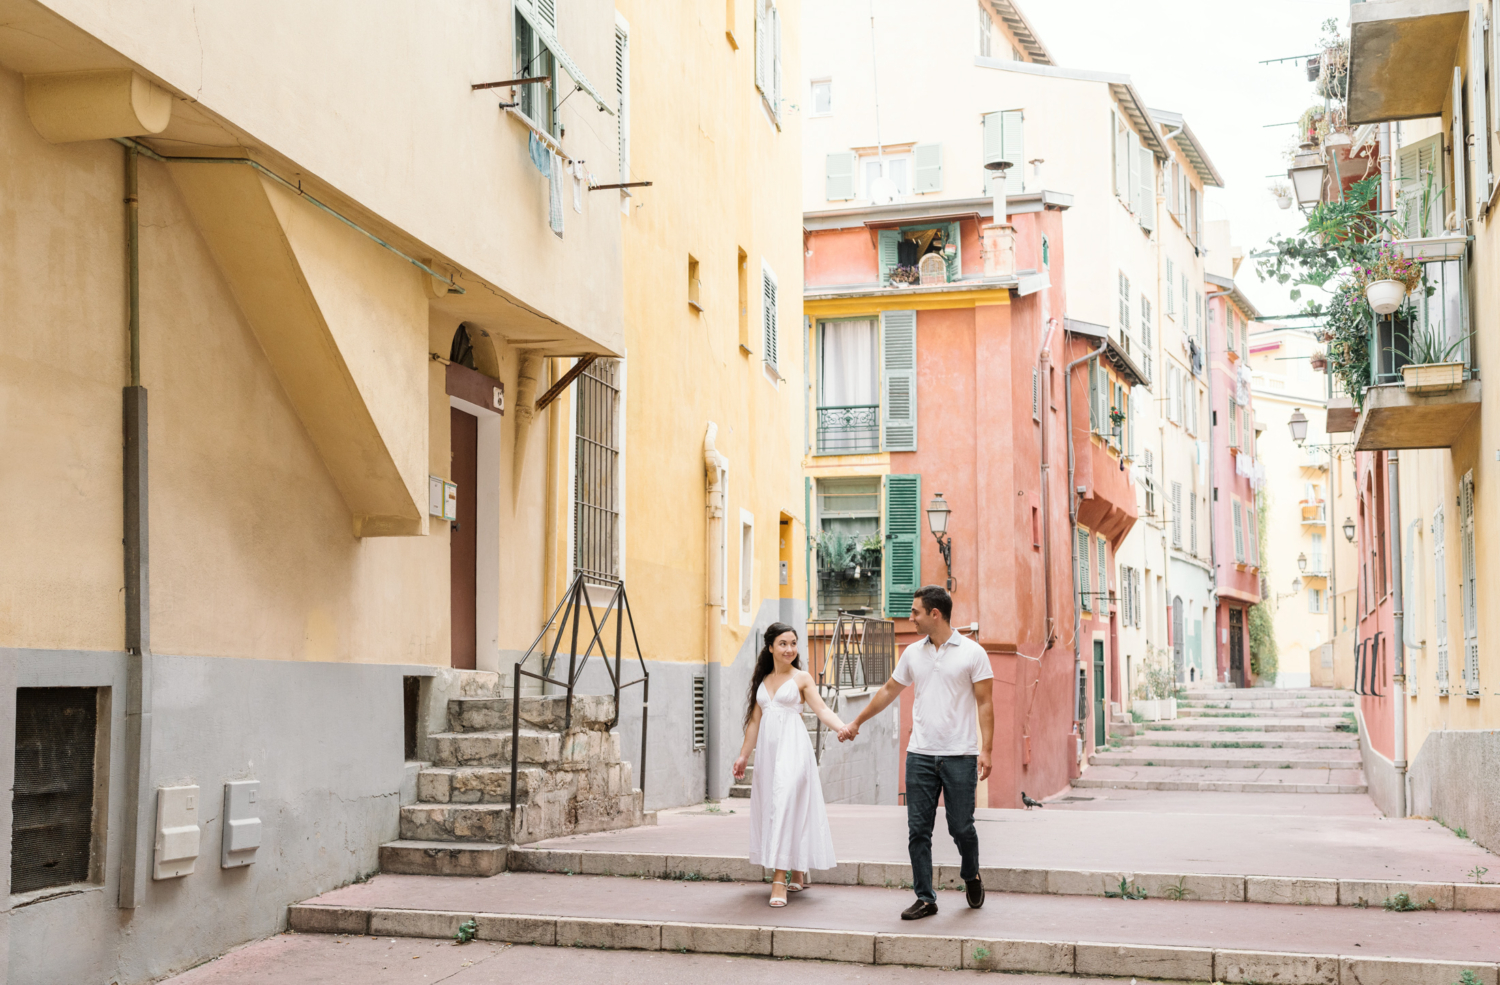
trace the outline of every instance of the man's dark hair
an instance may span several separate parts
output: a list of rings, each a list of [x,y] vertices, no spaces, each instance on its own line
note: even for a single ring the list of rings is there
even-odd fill
[[[921,588],[914,594],[915,598],[921,600],[924,609],[929,611],[936,609],[941,613],[946,622],[951,622],[952,610],[952,597],[943,587],[936,585],[928,585]]]

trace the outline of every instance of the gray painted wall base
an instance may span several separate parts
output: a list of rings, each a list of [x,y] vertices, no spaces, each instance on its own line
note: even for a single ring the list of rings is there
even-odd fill
[[[1409,768],[1412,815],[1436,818],[1451,828],[1464,828],[1475,842],[1492,851],[1500,852],[1500,730],[1430,731]]]
[[[1401,801],[1400,796],[1403,780],[1392,761],[1374,749],[1370,742],[1362,710],[1356,701],[1356,711],[1359,727],[1359,743],[1368,792],[1377,807],[1387,816],[1396,816],[1400,814]]]

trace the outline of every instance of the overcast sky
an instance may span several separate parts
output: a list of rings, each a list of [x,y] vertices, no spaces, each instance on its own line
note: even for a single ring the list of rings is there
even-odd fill
[[[1254,4],[1224,0],[1017,0],[1058,65],[1127,74],[1150,107],[1181,112],[1224,179],[1225,188],[1208,190],[1208,220],[1230,219],[1234,244],[1244,247],[1247,257],[1235,279],[1265,316],[1296,311],[1280,284],[1259,281],[1248,255],[1275,233],[1290,233],[1301,225],[1298,209],[1280,210],[1267,190],[1278,173],[1284,182],[1287,164],[1281,155],[1296,128],[1265,125],[1294,122],[1308,106],[1319,103],[1301,64],[1260,65],[1261,60],[1313,53],[1325,19],[1335,16],[1346,34],[1349,0],[1258,0]]]

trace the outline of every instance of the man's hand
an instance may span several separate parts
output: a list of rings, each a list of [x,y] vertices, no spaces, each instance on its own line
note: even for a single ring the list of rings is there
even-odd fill
[[[992,755],[990,751],[981,751],[978,757],[978,779],[982,781],[986,780],[989,776],[992,770]]]
[[[847,724],[839,733],[839,738],[841,742],[851,741],[859,735],[860,725],[856,722]]]

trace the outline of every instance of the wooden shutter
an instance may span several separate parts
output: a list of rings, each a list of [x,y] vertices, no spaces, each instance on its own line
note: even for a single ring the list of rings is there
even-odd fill
[[[983,132],[982,139],[983,163],[1002,158],[1004,147],[1002,129],[1002,113],[993,112],[982,115]],[[991,183],[994,178],[994,172],[984,170],[984,194],[994,194]],[[996,217],[996,221],[1001,221],[1001,217]]]
[[[1484,4],[1477,10],[1471,10],[1469,20],[1470,30],[1469,93],[1468,121],[1474,154],[1473,163],[1474,205],[1473,214],[1477,217],[1487,210],[1491,188],[1489,156],[1490,128],[1486,97],[1486,57]]]
[[[763,269],[763,361],[774,369],[778,364],[778,322],[777,283],[773,273],[768,269]]]
[[[856,173],[858,161],[857,153],[849,152],[839,152],[826,155],[826,198],[830,201],[837,201],[853,199],[856,193]],[[881,231],[882,238],[887,231]]]
[[[883,287],[888,285],[889,274],[897,267],[899,257],[898,249],[901,233],[896,230],[879,230],[878,238],[879,285]]]
[[[940,143],[917,144],[913,149],[913,166],[914,170],[913,193],[927,193],[940,191],[942,187],[942,148]],[[852,188],[852,166],[851,168],[851,190]],[[853,198],[852,190],[848,197]]]
[[[1196,509],[1197,497],[1196,492],[1190,492],[1189,497],[1189,514],[1188,518],[1189,536],[1189,551],[1194,556],[1198,555],[1197,520],[1197,513]]]
[[[950,255],[945,253],[945,263],[947,279],[951,283],[956,282],[961,277],[961,249],[960,228],[957,222],[947,224],[945,235],[945,242],[954,244],[954,252]]]
[[[533,8],[538,19],[555,37],[557,33],[557,25],[555,0],[533,0]]]
[[[1154,155],[1148,148],[1141,148],[1138,152],[1140,162],[1139,195],[1140,202],[1138,210],[1138,214],[1141,226],[1148,231],[1154,230],[1155,206]]]
[[[1138,413],[1139,402],[1132,389],[1127,396],[1128,411],[1127,416],[1128,438],[1128,455],[1133,461],[1137,454],[1137,432],[1139,425]]]
[[[1109,143],[1111,151],[1113,169],[1112,190],[1118,195],[1122,194],[1124,189],[1120,177],[1120,169],[1122,162],[1119,155],[1118,134],[1119,125],[1117,116],[1112,109],[1109,116]]]
[[[1468,198],[1465,183],[1465,130],[1464,126],[1462,68],[1455,65],[1452,86],[1452,182],[1454,210],[1457,214],[1459,233],[1465,232],[1466,210]]]
[[[1097,610],[1101,615],[1107,613],[1109,608],[1107,548],[1107,541],[1103,536],[1099,536],[1097,541],[1096,558],[1099,580],[1098,593],[1099,604]]]
[[[615,33],[615,72],[617,96],[617,124],[618,180],[623,183],[628,181],[629,168],[628,87],[628,35],[617,25]]]
[[[1040,421],[1040,376],[1038,368],[1033,367],[1031,371],[1031,404],[1033,420]]]
[[[921,506],[921,476],[916,474],[886,475],[883,480],[885,499],[885,533],[886,547],[885,570],[885,612],[887,618],[909,618],[913,595],[921,585],[920,542]]]
[[[782,34],[778,8],[772,6],[770,10],[770,20],[772,52],[771,99],[773,114],[779,121],[782,99],[782,82],[783,78],[782,57]]]
[[[1126,188],[1122,196],[1130,210],[1140,215],[1140,146],[1139,139],[1133,131],[1128,131],[1125,140],[1127,169],[1126,174]]]
[[[1463,572],[1462,600],[1464,623],[1464,675],[1466,695],[1473,697],[1479,697],[1477,603],[1474,513],[1474,480],[1472,470],[1465,474],[1461,484],[1460,503],[1461,539]]]
[[[1001,112],[1002,151],[1007,160],[1011,161],[1013,166],[1006,174],[1006,192],[1008,196],[1020,194],[1024,190],[1025,160],[1023,141],[1023,113],[1020,109]]]
[[[1181,514],[1182,486],[1180,482],[1173,481],[1171,485],[1171,512],[1172,546],[1180,549],[1182,545],[1182,518]]]
[[[1088,532],[1082,528],[1077,529],[1077,546],[1079,575],[1078,579],[1081,609],[1092,611],[1092,566],[1090,562],[1090,552],[1091,538]]]
[[[883,446],[884,451],[915,451],[917,447],[916,314],[914,310],[887,311],[881,315],[883,351],[883,401],[884,405]]]
[[[1244,563],[1245,559],[1244,526],[1242,503],[1236,498],[1232,505],[1232,511],[1234,546],[1234,555],[1236,563]]]
[[[758,89],[765,94],[767,88],[769,56],[769,50],[767,7],[765,0],[754,0],[756,7],[755,30],[755,83]]]
[[[1438,234],[1441,230],[1443,217],[1442,134],[1435,134],[1430,137],[1401,147],[1397,155],[1397,171],[1401,201],[1402,234],[1408,239]]]
[[[1450,686],[1446,596],[1446,552],[1443,508],[1439,506],[1435,510],[1432,524],[1434,563],[1434,596],[1433,609],[1437,659],[1437,691],[1440,696],[1449,695]]]
[[[1174,265],[1171,258],[1166,258],[1165,263],[1165,288],[1166,292],[1165,303],[1165,313],[1169,316],[1175,316],[1174,275]]]
[[[1097,359],[1091,359],[1088,364],[1090,427],[1091,432],[1097,433],[1102,429],[1098,410],[1099,404],[1099,393],[1100,385]]]

